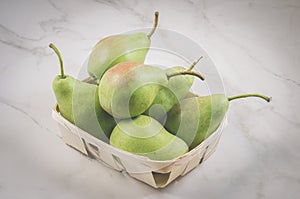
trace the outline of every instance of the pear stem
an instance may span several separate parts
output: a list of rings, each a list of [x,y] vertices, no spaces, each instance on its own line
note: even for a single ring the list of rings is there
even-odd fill
[[[188,71],[192,71],[195,66],[203,57],[202,55],[199,59],[194,62],[193,63],[187,70]]]
[[[202,81],[206,79],[199,73],[192,71],[179,71],[181,72],[172,73],[174,74],[170,74],[168,75],[167,73],[167,78],[169,79],[175,76],[182,75],[190,75],[195,76],[201,79]]]
[[[263,99],[268,102],[270,102],[272,98],[270,97],[265,96],[260,94],[241,94],[243,95],[231,96],[233,97],[228,97],[228,101],[234,100],[239,98],[254,97],[258,97]]]
[[[147,35],[150,40],[151,37],[154,33],[158,25],[158,21],[159,13],[157,10],[155,13],[154,24],[152,29],[150,33]]]
[[[61,78],[65,78],[66,76],[64,74],[63,62],[61,56],[60,52],[59,51],[55,45],[51,43],[50,42],[49,47],[52,48],[57,55],[60,63]]]

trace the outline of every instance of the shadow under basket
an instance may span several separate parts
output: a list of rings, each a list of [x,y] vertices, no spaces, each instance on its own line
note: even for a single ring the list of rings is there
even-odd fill
[[[223,129],[227,122],[226,117],[224,120],[216,131],[195,148],[182,156],[172,160],[164,161],[160,161],[150,160],[149,158],[129,153],[116,148],[94,137],[76,126],[61,116],[57,105],[55,105],[52,114],[53,119],[57,121],[63,141],[68,145],[77,150],[85,155],[105,163],[107,165],[118,171],[126,171],[130,176],[143,182],[155,188],[164,188],[178,177],[183,176],[203,162],[215,151]]]

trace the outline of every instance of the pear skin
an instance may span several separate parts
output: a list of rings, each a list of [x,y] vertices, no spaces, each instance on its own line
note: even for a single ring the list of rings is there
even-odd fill
[[[184,75],[186,76],[176,76],[172,78],[169,79],[168,84],[159,91],[154,100],[151,106],[144,114],[149,115],[157,120],[162,121],[162,120],[168,111],[177,103],[183,98],[185,97],[193,83],[194,79],[194,77],[189,75]],[[173,67],[166,70],[166,73],[169,74],[178,72],[185,71],[185,68],[180,66],[175,66],[177,67]]]
[[[181,138],[188,144],[191,149],[199,145],[202,141],[216,130],[222,121],[227,111],[228,107],[228,101],[225,95],[221,94],[213,94],[215,95],[200,97],[193,97],[184,99],[177,104],[168,112],[165,126],[168,131]]]
[[[134,62],[122,62],[107,71],[104,75],[100,81],[99,86],[99,99],[100,103],[104,110],[114,117],[121,119],[133,117],[137,116],[141,114],[147,110],[152,103],[155,97],[161,88],[161,87],[166,85],[168,81],[166,75],[164,71],[156,67],[142,64]]]
[[[120,121],[114,129],[111,135],[110,140],[110,144],[115,147],[134,154],[145,156],[153,160],[170,160],[178,157],[183,155],[188,151],[188,147],[184,141],[168,132],[164,128],[159,122],[152,118],[144,115],[140,115],[132,120],[124,120]]]
[[[121,62],[133,61],[136,62],[143,63],[149,49],[150,44],[150,40],[145,33],[138,33],[136,34],[113,35],[101,40],[95,45],[89,58],[88,65],[88,71],[90,75],[95,78],[99,79],[103,76],[104,72],[113,66]]]
[[[61,78],[61,76],[59,75],[55,77],[55,79],[53,81],[52,86],[56,99],[57,103],[59,107],[60,114],[66,119],[72,123],[74,123],[74,120],[72,108],[72,100],[73,90],[75,83],[76,79],[73,78],[73,77],[66,75],[65,78]]]
[[[101,78],[105,72],[105,71],[117,64],[123,62],[135,62],[144,63],[144,61],[149,49],[151,41],[150,39],[157,27],[158,21],[158,12],[155,12],[154,26],[152,30],[148,35],[144,33],[126,34],[122,34],[109,36],[99,41],[93,48],[88,61],[88,72],[92,78],[102,79]]]
[[[173,134],[181,138],[188,144],[190,149],[192,149],[199,145],[202,141],[213,133],[219,126],[224,119],[229,105],[229,101],[241,98],[252,97],[258,97],[265,100],[265,101],[270,102],[271,98],[260,94],[247,94],[239,95],[227,98],[224,94],[212,94],[214,95],[206,96],[190,97],[182,100],[177,104],[168,112],[167,119],[165,126],[166,129]]]
[[[101,108],[99,101],[98,91],[98,87],[95,85],[86,83],[79,81],[77,81],[73,90],[72,103],[74,122],[75,125],[97,138],[103,141],[108,142],[110,134],[116,125],[114,118],[113,118]]]
[[[59,109],[61,115],[69,121],[90,134],[103,141],[108,142],[110,133],[116,124],[114,119],[101,108],[99,103],[98,90],[97,86],[89,83],[82,82],[70,76],[64,74],[63,70],[63,66],[60,54],[57,49],[53,44],[50,44],[50,47],[54,49],[58,56],[61,63],[61,75],[56,76],[56,77],[53,81],[52,85]]]

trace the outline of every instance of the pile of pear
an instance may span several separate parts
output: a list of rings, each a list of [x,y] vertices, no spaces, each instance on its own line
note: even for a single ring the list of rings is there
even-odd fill
[[[93,47],[88,63],[88,74],[94,79],[93,83],[81,81],[64,73],[64,68],[61,54],[54,44],[49,45],[57,55],[60,63],[60,74],[55,77],[52,85],[60,114],[67,120],[91,135],[117,148],[127,152],[147,157],[152,160],[162,161],[175,159],[185,154],[199,145],[217,129],[223,121],[229,106],[229,101],[240,98],[249,97],[259,97],[269,102],[271,98],[258,94],[245,94],[227,98],[224,94],[215,94],[207,96],[199,96],[190,92],[195,77],[204,80],[204,76],[192,70],[202,57],[195,62],[187,69],[181,66],[176,66],[164,69],[144,63],[151,44],[151,37],[156,30],[158,19],[158,12],[155,12],[154,24],[153,28],[149,34],[143,33],[113,35],[102,39]]]

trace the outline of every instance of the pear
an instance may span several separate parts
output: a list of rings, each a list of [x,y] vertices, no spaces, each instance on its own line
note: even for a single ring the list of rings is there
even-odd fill
[[[89,133],[95,137],[103,141],[108,142],[110,133],[116,124],[114,119],[100,107],[99,103],[98,90],[97,85],[82,82],[70,76],[64,74],[63,62],[60,54],[57,48],[52,44],[48,45],[54,50],[57,55],[59,59],[60,63],[61,74],[56,76],[54,80],[52,85],[59,109],[60,113],[63,117],[83,130]]]
[[[152,103],[156,95],[161,88],[162,85],[166,85],[168,81],[166,75],[163,70],[159,69],[159,68],[134,62],[122,62],[107,71],[104,75],[100,81],[99,86],[99,99],[100,103],[104,110],[105,110],[114,117],[117,118],[123,119],[137,116],[143,113]]]
[[[137,116],[145,112],[150,107],[161,88],[166,86],[170,78],[174,78],[179,75],[193,75],[203,77],[199,74],[192,71],[186,71],[168,74],[163,70],[157,67],[138,63],[136,62],[122,62],[109,69],[103,76],[99,84],[99,100],[102,108],[114,117],[119,119],[123,119]]]
[[[126,34],[122,34],[109,36],[99,41],[93,48],[88,61],[88,71],[91,77],[99,79],[103,76],[104,72],[115,65],[121,62],[136,62],[143,63],[148,52],[151,41],[150,38],[154,33],[157,27],[158,21],[158,17],[159,13],[155,12],[154,26],[152,30],[148,35],[144,33]]]
[[[239,98],[250,97],[259,97],[269,102],[271,98],[258,94],[245,94],[227,98],[224,94],[214,94],[210,96],[206,96],[186,98],[182,100],[177,104],[168,112],[165,127],[168,131],[184,140],[188,144],[190,149],[192,149],[199,145],[202,141],[213,133],[219,126],[223,120],[228,109],[229,101]]]
[[[132,120],[129,119],[120,121],[114,129],[111,135],[110,140],[110,144],[115,147],[131,153],[148,157],[149,159],[162,161],[163,160],[170,160],[179,157],[188,152],[188,147],[184,141],[177,137],[169,133],[159,122],[152,118],[144,115],[140,115]]]
[[[169,80],[166,86],[161,89],[156,96],[152,104],[149,108],[145,113],[145,114],[150,116],[163,123],[164,120],[167,112],[177,103],[186,96],[189,91],[189,90],[192,85],[194,80],[194,76],[190,75],[185,75],[187,76],[177,76],[173,78],[169,79]],[[187,70],[185,68],[181,66],[177,66],[167,69],[166,72],[168,74],[174,74],[187,71],[191,71],[194,67],[199,61],[202,57],[200,57],[197,61],[192,64]],[[205,79],[202,76],[201,79]]]

